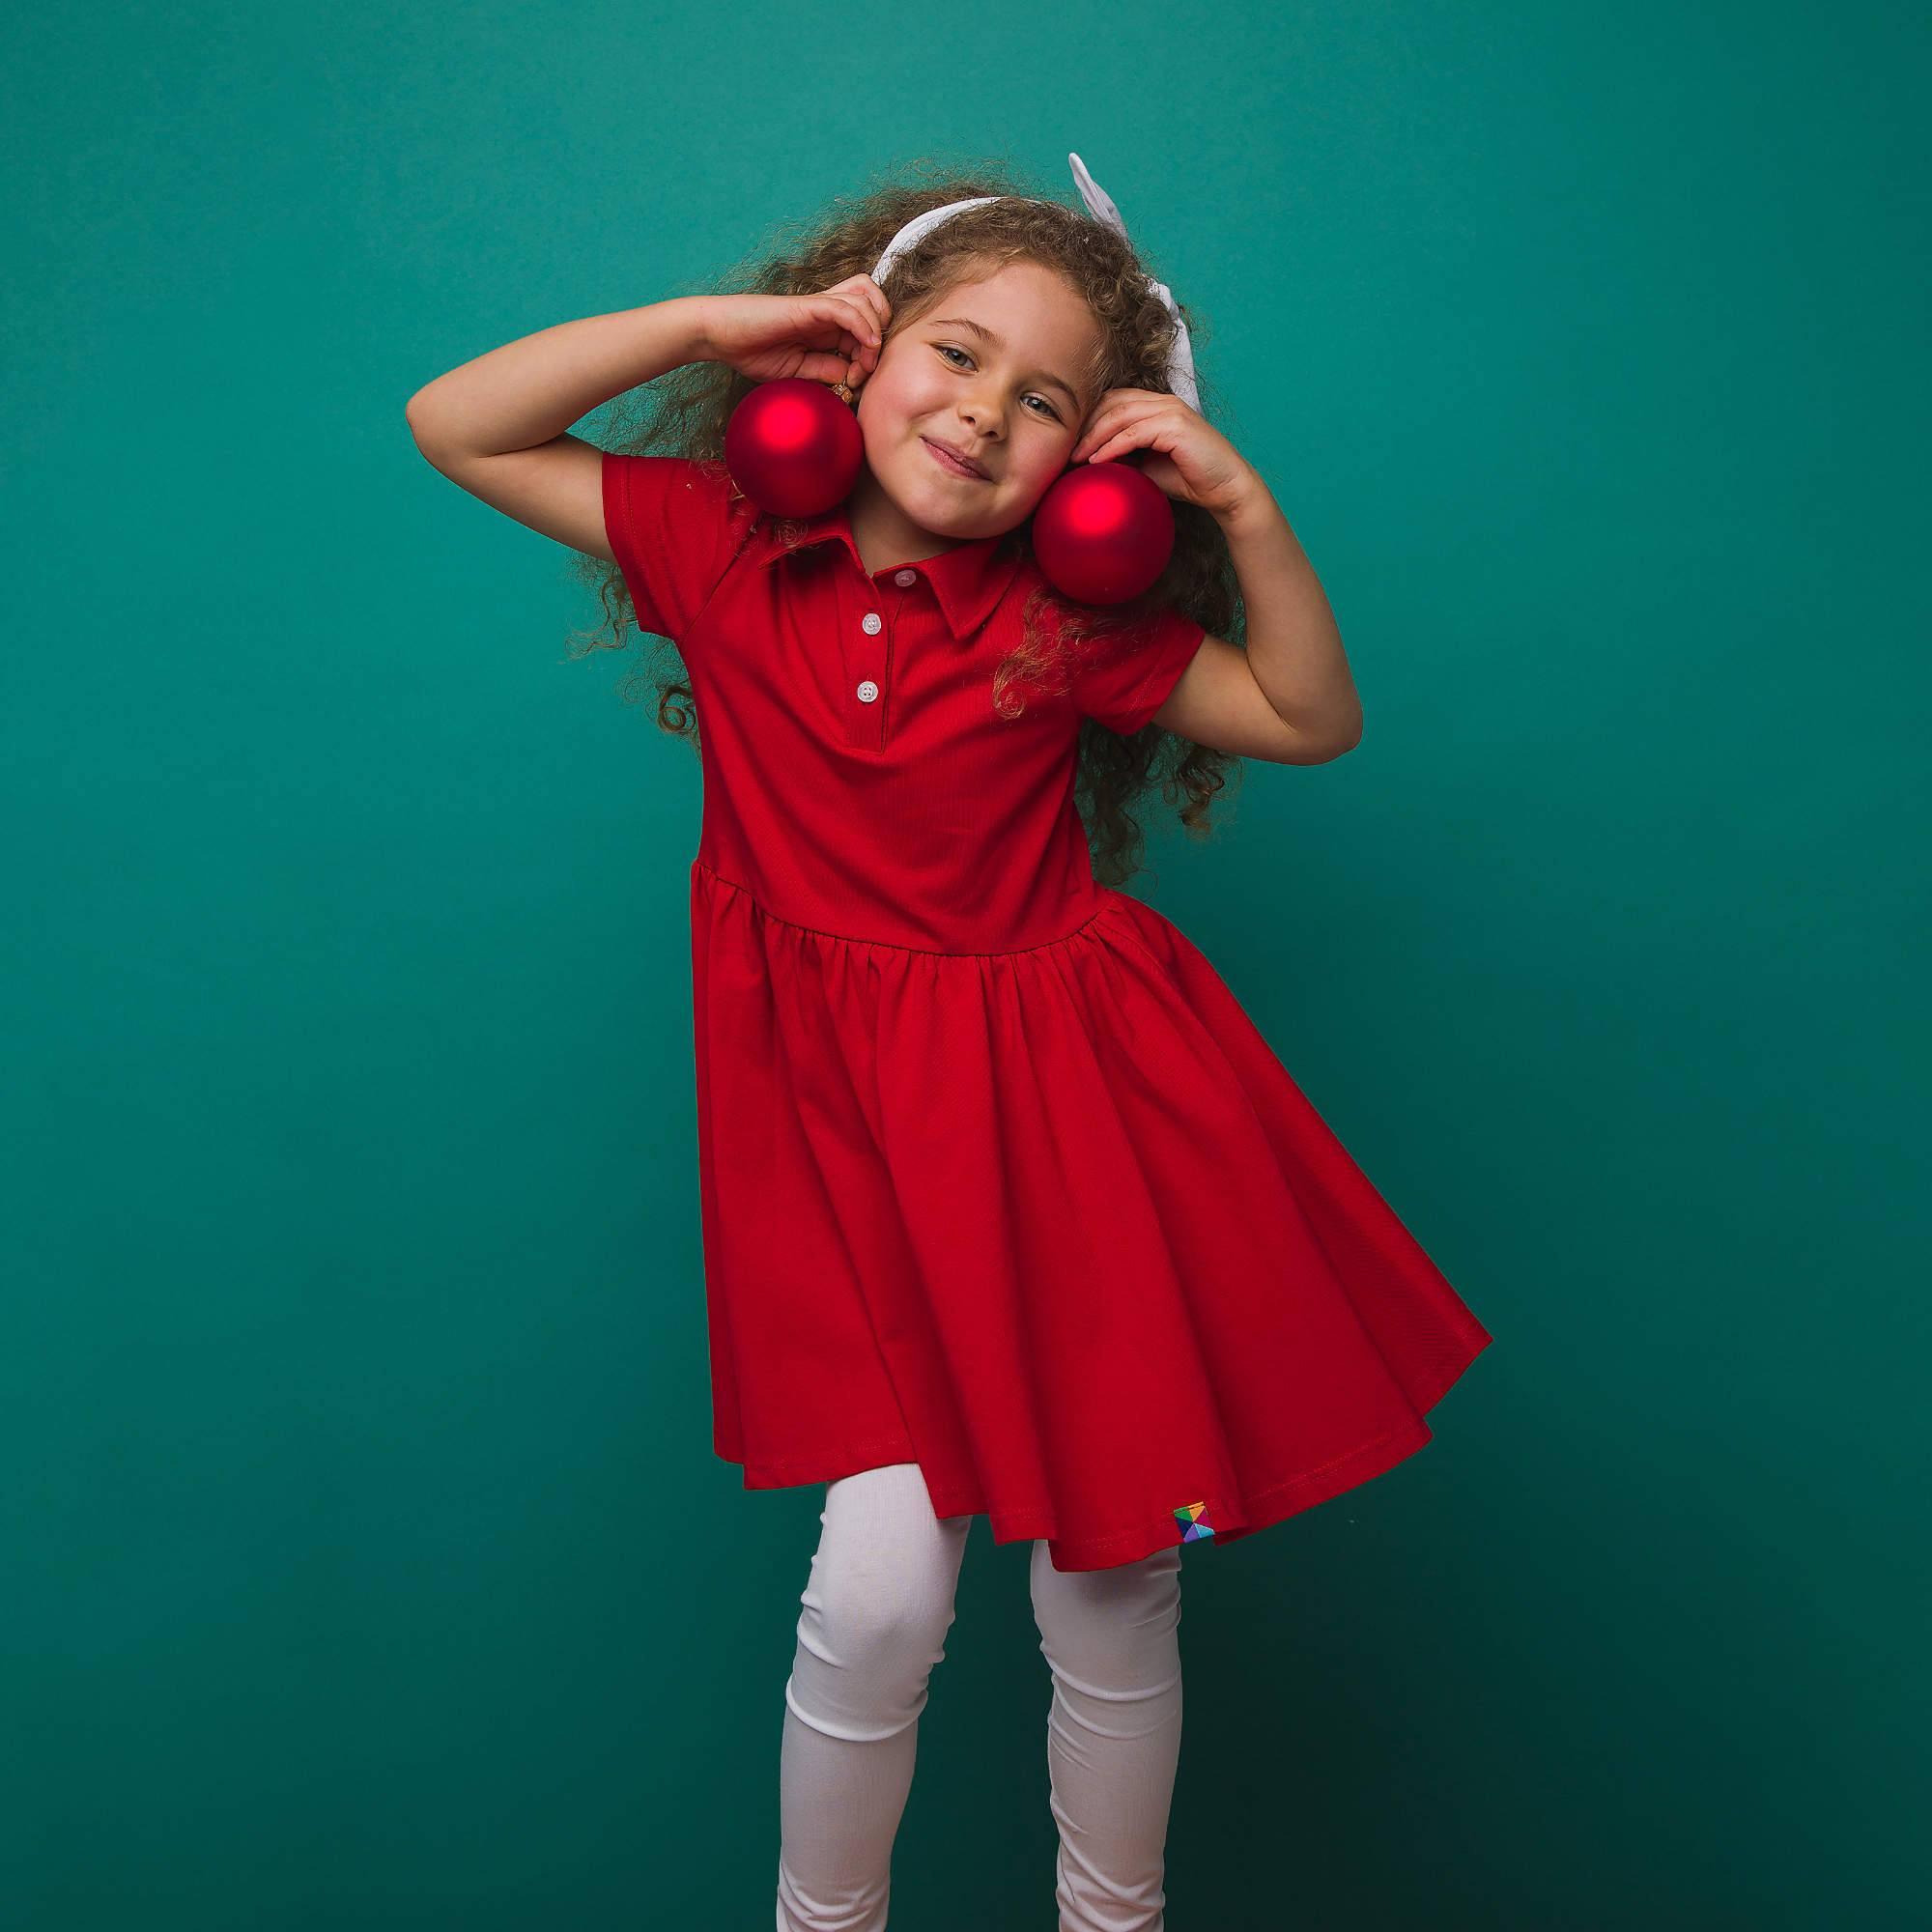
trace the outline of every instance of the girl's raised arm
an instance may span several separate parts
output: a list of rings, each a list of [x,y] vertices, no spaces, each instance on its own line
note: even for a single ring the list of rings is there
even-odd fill
[[[516,520],[578,551],[614,561],[605,529],[599,447],[568,433],[569,426],[607,401],[688,362],[711,358],[707,326],[712,298],[679,297],[639,308],[561,323],[492,350],[435,379],[409,398],[405,413],[417,446],[430,464],[465,490]]]

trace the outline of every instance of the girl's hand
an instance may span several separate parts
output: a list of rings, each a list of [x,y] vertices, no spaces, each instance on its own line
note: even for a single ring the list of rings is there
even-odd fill
[[[1107,390],[1083,427],[1068,461],[1108,461],[1140,447],[1158,452],[1138,468],[1165,493],[1224,517],[1260,486],[1258,476],[1228,439],[1187,404],[1170,393],[1135,388]]]
[[[856,387],[876,364],[891,311],[883,292],[867,273],[859,273],[820,293],[789,296],[750,293],[712,297],[705,327],[706,359],[723,362],[755,382],[795,376]]]

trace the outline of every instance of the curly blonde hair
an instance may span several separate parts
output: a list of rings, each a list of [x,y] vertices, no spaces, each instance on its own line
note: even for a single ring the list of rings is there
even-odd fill
[[[929,164],[914,163],[898,178],[838,200],[805,233],[782,230],[775,250],[702,292],[815,293],[870,269],[898,228],[923,211],[973,196],[1009,196],[952,216],[894,263],[885,280],[893,314],[880,350],[952,290],[1024,259],[1060,273],[1094,313],[1101,340],[1084,375],[1089,395],[1126,386],[1164,391],[1174,323],[1131,244],[1107,224],[1038,195],[999,165],[923,179]],[[1010,715],[1022,688],[1065,689],[1068,664],[1087,639],[1101,639],[1168,605],[1244,648],[1245,614],[1227,539],[1210,512],[1175,498],[1176,546],[1162,578],[1144,597],[1102,610],[1057,599],[1041,585],[1022,612],[1022,640],[994,671],[995,707]],[[1128,737],[1084,717],[1079,731],[1075,791],[1097,880],[1118,887],[1143,869],[1146,835],[1131,809],[1158,785],[1190,838],[1208,838],[1212,804],[1242,760],[1151,724]],[[669,372],[611,405],[615,431],[604,446],[624,453],[662,453],[722,465],[724,431],[738,404],[756,384],[724,364],[699,361]],[[654,686],[660,728],[696,744],[698,724],[689,678],[670,639],[658,639],[661,650],[639,667],[639,681]],[[596,591],[613,642],[633,607],[616,564],[579,553],[573,570]],[[806,526],[774,517],[767,524],[781,542],[793,541]],[[1006,537],[1030,556],[1031,520]],[[1178,299],[1194,344],[1202,339],[1193,312]],[[599,632],[572,656],[610,646]]]

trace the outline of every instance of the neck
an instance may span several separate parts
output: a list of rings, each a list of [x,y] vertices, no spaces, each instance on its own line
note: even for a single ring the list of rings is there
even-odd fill
[[[911,522],[886,493],[868,467],[864,466],[846,504],[854,542],[867,571],[872,574],[894,566],[921,561],[960,547],[965,540],[943,537]]]

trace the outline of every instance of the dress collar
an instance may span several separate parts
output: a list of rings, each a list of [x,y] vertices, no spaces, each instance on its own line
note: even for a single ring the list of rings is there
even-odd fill
[[[929,582],[944,617],[955,639],[963,642],[974,636],[995,610],[1020,571],[1023,546],[1015,532],[967,542],[935,555],[897,566],[918,572]],[[840,542],[862,575],[872,581],[858,553],[846,502],[805,520],[805,534],[793,544],[771,543],[759,562],[767,566],[777,557],[828,541]],[[878,574],[881,582],[892,582],[891,568]]]

